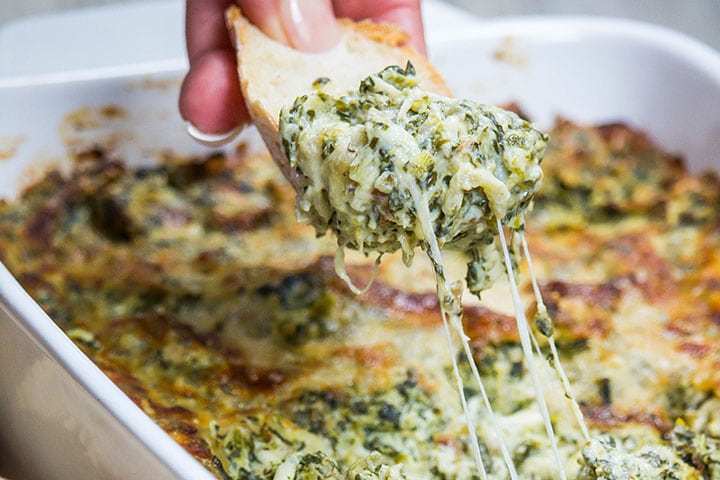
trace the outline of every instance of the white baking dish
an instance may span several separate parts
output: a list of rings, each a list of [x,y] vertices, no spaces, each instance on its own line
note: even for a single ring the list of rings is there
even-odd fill
[[[625,121],[644,129],[667,149],[685,156],[693,168],[718,168],[720,145],[720,55],[686,37],[643,24],[604,19],[547,17],[480,22],[461,16],[442,4],[428,3],[429,35],[432,57],[457,94],[487,103],[517,102],[542,125],[548,126],[557,114],[584,122]],[[61,161],[64,149],[56,128],[65,114],[82,106],[119,105],[128,112],[109,129],[90,130],[85,139],[114,136],[117,148],[130,163],[153,161],[153,153],[169,148],[182,153],[202,150],[187,138],[175,108],[178,81],[184,68],[180,33],[181,2],[163,2],[111,9],[94,10],[15,25],[0,32],[0,149],[16,148],[11,158],[0,161],[0,197],[12,198],[40,172],[39,165]],[[204,479],[212,476],[164,433],[76,348],[23,290],[4,267],[0,266],[0,455],[0,472],[18,478],[156,478]],[[104,21],[119,31],[133,31],[132,22],[159,26],[149,38],[107,39],[89,42],[74,38],[74,48],[63,61],[62,48],[48,42],[90,22],[96,35]],[[14,69],[5,62],[14,55],[23,58]],[[38,45],[31,47],[19,40],[39,37]],[[116,65],[102,52],[119,52]],[[147,41],[153,44],[133,57],[133,53]]]

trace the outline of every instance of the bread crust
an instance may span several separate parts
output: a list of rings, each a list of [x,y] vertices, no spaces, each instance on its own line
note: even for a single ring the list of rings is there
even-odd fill
[[[405,46],[408,34],[394,25],[373,23],[369,21],[354,22],[348,19],[337,20],[342,33],[340,43],[329,51],[317,53],[301,52],[268,37],[244,17],[238,7],[233,6],[226,12],[226,19],[237,54],[239,80],[251,118],[259,131],[274,160],[294,187],[300,187],[298,174],[291,168],[282,150],[278,129],[278,119],[281,108],[299,96],[312,90],[312,82],[319,77],[330,78],[338,91],[355,90],[362,79],[381,70],[389,65],[405,66],[408,61],[414,65],[422,88],[435,93],[450,96],[450,90],[441,76],[429,61],[409,46]]]

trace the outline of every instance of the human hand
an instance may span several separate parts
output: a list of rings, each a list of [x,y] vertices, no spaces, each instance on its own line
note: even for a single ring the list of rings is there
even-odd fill
[[[190,69],[186,76],[180,93],[179,106],[181,115],[191,125],[188,130],[194,137],[207,143],[223,143],[233,138],[250,121],[237,77],[236,57],[225,23],[225,9],[237,2],[246,17],[270,37],[303,51],[322,51],[331,48],[338,42],[340,33],[334,17],[346,17],[355,20],[369,19],[373,21],[396,24],[410,35],[409,44],[421,53],[426,53],[419,0],[235,0],[186,0],[186,39]]]

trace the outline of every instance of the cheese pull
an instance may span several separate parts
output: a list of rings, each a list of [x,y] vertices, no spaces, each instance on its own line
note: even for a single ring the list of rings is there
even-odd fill
[[[513,113],[499,108],[436,94],[423,89],[413,65],[409,63],[404,67],[393,65],[363,79],[353,90],[337,93],[331,81],[316,86],[316,91],[301,96],[280,111],[281,146],[291,165],[301,176],[302,189],[298,193],[297,209],[300,217],[316,227],[320,235],[330,230],[337,236],[339,245],[366,252],[390,253],[400,250],[410,259],[417,247],[427,249],[429,237],[421,222],[429,222],[440,249],[473,253],[471,262],[485,265],[499,260],[499,255],[488,249],[497,233],[496,218],[515,229],[521,226],[523,214],[539,187],[542,174],[540,164],[547,136]],[[423,219],[424,210],[416,207],[417,200],[427,207],[427,218]]]

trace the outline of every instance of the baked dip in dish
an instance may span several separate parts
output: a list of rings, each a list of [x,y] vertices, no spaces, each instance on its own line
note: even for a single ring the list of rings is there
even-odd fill
[[[121,478],[153,470],[159,477],[200,478],[207,472],[238,478],[330,478],[361,474],[366,478],[473,478],[474,472],[448,368],[431,273],[421,261],[409,272],[397,257],[383,264],[373,288],[357,297],[333,273],[334,240],[316,238],[313,230],[294,221],[294,194],[250,131],[239,148],[204,153],[182,141],[172,113],[177,76],[173,73],[3,89],[3,102],[20,113],[1,130],[26,137],[9,160],[0,253],[16,281],[3,271],[3,364],[16,366],[2,375],[2,408],[9,425],[2,442],[14,458],[34,441],[40,458],[73,458],[73,462],[22,467],[27,471]],[[695,99],[718,100],[718,61],[705,50],[665,32],[624,24],[573,23],[552,43],[531,23],[497,25],[482,31],[505,32],[492,39],[473,30],[436,34],[433,54],[456,94],[494,104],[514,100],[550,132],[543,187],[536,198],[526,233],[565,367],[591,431],[611,433],[617,448],[633,453],[652,445],[657,478],[713,478],[717,468],[717,258],[718,185],[715,176],[698,173],[714,163],[705,129],[717,122]],[[553,465],[504,295],[491,289],[481,303],[465,304],[465,326],[521,478],[553,478]],[[540,96],[536,86],[515,85],[512,96],[491,86],[510,75],[538,79],[552,64],[546,49],[559,48],[555,68],[576,49],[597,53],[614,45],[633,45],[649,65],[661,64],[674,72],[690,72],[679,90],[659,74],[652,87],[676,125],[667,136],[644,98],[641,106],[626,100],[650,89],[632,83],[637,62],[612,61],[616,92],[608,92],[599,109],[550,88],[574,74],[574,83],[595,91],[582,97],[599,104],[601,72],[578,69],[546,76],[549,90]],[[554,377],[546,372],[551,412],[569,478],[603,478],[601,451],[585,451]],[[467,391],[491,478],[507,478],[491,432],[482,421],[477,392]],[[507,33],[517,33],[513,48],[527,59],[522,65],[493,60]],[[19,172],[38,159],[60,165],[60,173],[35,172],[35,181],[19,182]],[[372,272],[371,262],[348,258],[348,273],[362,284]],[[483,71],[462,74],[471,45]],[[549,121],[557,112],[583,123]],[[529,311],[534,308],[527,284],[521,288]],[[33,105],[44,105],[43,122],[31,113]],[[27,425],[53,425],[39,434]],[[685,153],[689,171],[676,156]]]

